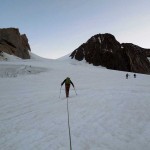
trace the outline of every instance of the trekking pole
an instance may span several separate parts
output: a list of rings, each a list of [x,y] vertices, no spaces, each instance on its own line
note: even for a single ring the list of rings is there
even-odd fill
[[[74,86],[74,90],[76,94],[77,95],[75,87]]]
[[[60,98],[61,93],[61,89],[62,87],[61,85],[59,97]]]

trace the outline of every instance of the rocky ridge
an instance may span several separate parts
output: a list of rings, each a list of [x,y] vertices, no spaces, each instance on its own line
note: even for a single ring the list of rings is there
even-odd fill
[[[90,64],[97,66],[101,65],[109,69],[124,71],[134,72],[139,73],[150,74],[150,63],[148,59],[146,58],[150,56],[150,49],[145,49],[131,43],[119,43],[112,34],[105,33],[107,34],[98,34],[93,36],[85,43],[84,43],[71,53],[70,57],[73,59],[79,60],[80,61],[84,59]]]
[[[0,52],[5,52],[11,55],[14,55],[23,59],[30,59],[30,56],[28,51],[31,51],[27,36],[24,34],[21,35],[19,31],[19,29],[15,28],[2,28],[4,29],[0,29]]]

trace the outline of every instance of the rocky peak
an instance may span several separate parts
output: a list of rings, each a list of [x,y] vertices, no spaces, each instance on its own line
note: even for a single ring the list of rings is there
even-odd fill
[[[74,50],[70,56],[73,60],[73,58],[80,61],[84,59],[89,63],[98,66],[100,65],[105,67],[109,69],[134,72],[141,73],[150,73],[150,64],[147,58],[148,55],[150,51],[150,49],[145,49],[135,45],[131,43],[124,43],[120,44],[115,38],[113,35],[107,33],[105,34],[98,34],[93,36],[85,43],[84,43],[75,50]]]
[[[30,57],[29,52],[27,51],[31,50],[30,47],[29,43],[28,42],[27,36],[25,34],[21,35],[19,31],[19,29],[15,28],[2,28],[4,29],[0,29],[0,50],[9,54],[17,56],[24,59],[29,59]]]

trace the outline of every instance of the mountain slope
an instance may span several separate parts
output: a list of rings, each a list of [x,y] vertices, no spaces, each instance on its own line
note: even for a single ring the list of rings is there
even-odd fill
[[[33,60],[6,62],[1,63],[1,66],[10,65],[17,66],[22,65],[27,66],[31,66],[30,74],[19,74],[15,77],[10,77],[4,76],[0,78],[1,85],[0,86],[0,148],[7,150],[50,150],[48,149],[57,150],[64,150],[69,149],[69,142],[67,120],[67,102],[65,98],[64,86],[61,91],[61,97],[59,100],[60,89],[60,85],[66,76],[70,76],[76,88],[78,96],[77,97],[74,90],[71,86],[69,104],[70,119],[72,142],[72,148],[79,150],[127,150],[149,150],[150,146],[149,140],[150,128],[150,103],[149,99],[150,95],[150,77],[147,75],[137,74],[137,79],[133,78],[133,74],[131,72],[128,80],[125,79],[125,73],[123,72],[114,71],[99,67],[95,67],[82,62],[82,63],[75,60],[71,60]],[[34,68],[38,68],[43,72],[34,73]]]

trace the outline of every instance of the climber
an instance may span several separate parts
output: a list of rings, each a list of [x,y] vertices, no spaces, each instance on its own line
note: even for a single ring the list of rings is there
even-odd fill
[[[67,99],[69,97],[69,93],[70,85],[71,83],[74,88],[74,85],[70,78],[68,76],[61,84],[62,87],[65,82],[65,89]]]

